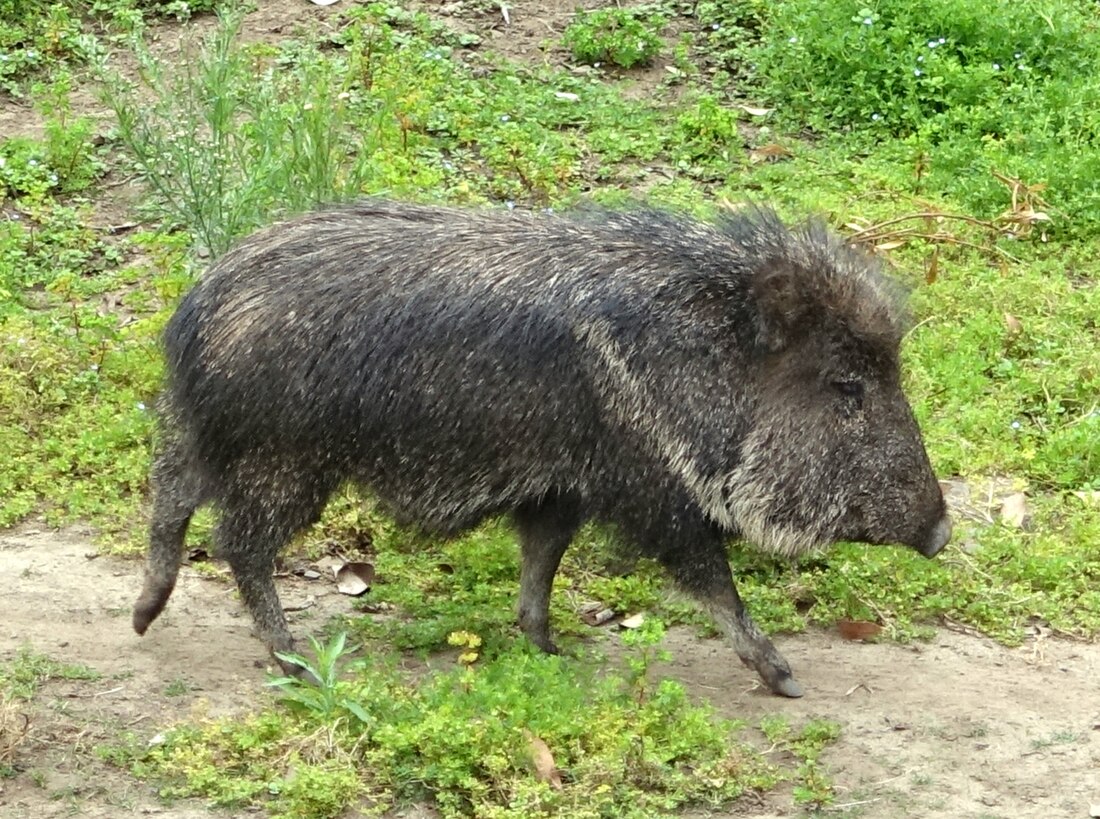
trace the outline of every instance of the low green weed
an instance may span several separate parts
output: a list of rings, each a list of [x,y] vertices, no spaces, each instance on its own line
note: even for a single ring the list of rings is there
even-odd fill
[[[612,8],[579,13],[577,18],[568,26],[562,36],[562,43],[571,53],[574,61],[596,65],[603,63],[627,69],[647,65],[657,56],[663,44],[660,34],[665,22],[662,15],[633,8]]]
[[[324,720],[332,720],[345,713],[368,725],[373,719],[357,702],[346,694],[338,676],[344,669],[342,662],[354,649],[347,646],[345,633],[341,632],[324,644],[311,636],[310,641],[314,654],[313,660],[297,654],[282,654],[276,655],[281,659],[294,664],[303,670],[307,677],[289,676],[280,677],[270,681],[269,685],[278,689],[281,702],[305,714]]]
[[[963,204],[965,212],[993,217],[1001,192],[991,170],[1046,187],[1051,205],[1072,220],[1054,226],[1054,230],[1089,230],[1097,224],[1096,152],[1100,123],[1100,34],[1094,26],[1092,4],[1070,0],[1048,4],[1041,13],[1031,7],[993,2],[968,3],[957,0],[922,0],[916,3],[891,0],[860,8],[841,2],[772,4],[763,17],[756,44],[738,55],[753,66],[751,74],[764,101],[775,107],[775,117],[789,128],[808,127],[878,154],[885,139],[911,153],[926,152],[929,157],[926,188],[944,191]],[[1065,162],[1067,150],[1076,154],[1073,162]]]
[[[50,2],[46,0],[0,0],[0,89],[16,97],[24,96],[23,82],[29,76],[53,65],[81,55],[81,20],[70,4]]]
[[[840,727],[837,723],[826,720],[814,719],[805,724],[797,733],[793,732],[788,719],[785,715],[770,715],[762,719],[759,725],[760,730],[775,748],[789,752],[800,761],[792,777],[794,784],[793,793],[795,802],[818,808],[829,805],[834,800],[834,790],[828,774],[820,760],[822,752],[840,736]]]
[[[135,771],[159,779],[164,796],[202,795],[225,807],[264,803],[274,815],[333,816],[365,797],[379,810],[410,800],[430,800],[443,816],[487,815],[518,818],[535,812],[582,817],[641,817],[670,812],[691,804],[723,805],[751,790],[773,787],[779,774],[746,745],[730,737],[736,726],[689,702],[679,684],[663,680],[639,698],[637,686],[614,676],[597,678],[590,669],[516,645],[495,656],[414,681],[403,679],[379,662],[365,661],[363,668],[326,688],[337,691],[367,717],[348,720],[342,708],[325,708],[321,691],[306,705],[298,683],[285,701],[290,710],[175,729],[135,764]],[[538,769],[535,757],[543,747],[552,769]],[[660,636],[652,633],[643,639],[648,651]]]
[[[57,679],[68,680],[98,680],[102,676],[96,671],[86,666],[62,663],[34,651],[29,647],[22,647],[12,660],[0,664],[0,691],[3,695],[25,700],[32,698],[38,689],[48,681]]]

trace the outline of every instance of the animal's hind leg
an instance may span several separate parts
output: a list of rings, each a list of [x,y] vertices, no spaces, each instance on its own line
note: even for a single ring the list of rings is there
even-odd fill
[[[281,472],[287,480],[276,487],[269,485],[262,491],[250,484],[248,493],[225,499],[215,536],[218,551],[229,563],[243,601],[250,613],[259,636],[271,652],[288,653],[294,651],[294,643],[273,579],[276,556],[293,536],[319,520],[330,490],[328,484],[321,485],[308,473]],[[302,668],[275,658],[283,670],[288,675],[302,675]]]
[[[580,505],[575,499],[552,496],[539,502],[522,505],[513,515],[519,532],[522,557],[518,617],[520,628],[531,641],[548,653],[557,653],[557,649],[550,637],[549,622],[549,602],[553,580],[563,555],[581,522]]]
[[[174,588],[178,574],[186,532],[193,513],[207,498],[203,481],[188,455],[187,448],[177,435],[169,433],[155,459],[151,475],[153,494],[153,505],[149,547],[143,589],[133,611],[132,624],[137,634],[143,634],[164,608]]]

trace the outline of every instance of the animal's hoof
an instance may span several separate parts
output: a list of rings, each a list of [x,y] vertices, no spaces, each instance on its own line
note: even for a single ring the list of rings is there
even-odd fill
[[[803,689],[792,677],[788,676],[778,679],[771,687],[772,691],[778,695],[790,698],[799,698],[803,696]]]

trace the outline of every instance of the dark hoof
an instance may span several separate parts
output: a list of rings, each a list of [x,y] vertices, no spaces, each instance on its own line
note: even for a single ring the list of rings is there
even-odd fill
[[[139,635],[144,635],[155,616],[142,609],[136,608],[133,613],[132,618],[132,625],[135,632]]]
[[[141,595],[135,604],[132,615],[132,625],[137,634],[144,635],[149,626],[162,612],[173,589],[173,584],[162,584],[147,580]]]
[[[543,652],[552,655],[557,655],[561,653],[559,649],[554,642],[550,639],[548,635],[534,635],[524,632],[526,638]]]
[[[532,643],[545,653],[553,655],[561,654],[559,650],[551,638],[548,622],[544,619],[536,623],[533,618],[525,618],[522,609],[517,620],[521,633]]]
[[[804,694],[802,687],[790,676],[780,679],[770,686],[774,694],[790,698],[801,698]]]

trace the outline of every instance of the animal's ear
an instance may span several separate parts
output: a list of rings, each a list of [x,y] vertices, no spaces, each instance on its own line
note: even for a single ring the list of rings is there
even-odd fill
[[[806,278],[788,263],[779,262],[763,266],[754,271],[749,281],[750,297],[756,309],[757,321],[757,342],[770,352],[777,352],[785,348],[796,338],[806,331],[810,312]]]

